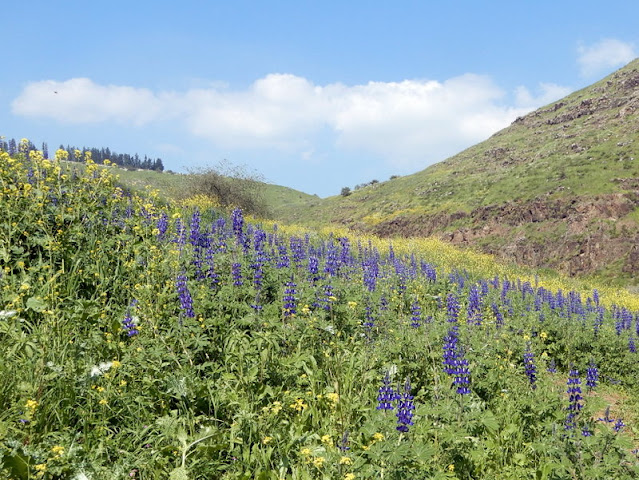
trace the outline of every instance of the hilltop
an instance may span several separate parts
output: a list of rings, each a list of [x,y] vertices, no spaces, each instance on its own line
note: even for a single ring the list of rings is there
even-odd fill
[[[384,236],[435,236],[461,246],[470,246],[507,260],[539,268],[554,268],[571,275],[594,275],[627,285],[632,284],[639,268],[639,58],[601,81],[520,118],[488,139],[442,162],[415,174],[369,185],[346,196],[336,196],[323,200],[315,199],[278,210],[280,218],[291,222],[317,225],[327,222],[340,224],[359,231]]]

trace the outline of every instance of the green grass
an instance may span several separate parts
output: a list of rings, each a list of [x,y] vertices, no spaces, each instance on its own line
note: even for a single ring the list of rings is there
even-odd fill
[[[29,161],[0,154],[0,356],[0,477],[12,480],[211,479],[402,479],[637,478],[639,466],[636,456],[639,382],[636,354],[627,345],[636,338],[635,325],[619,328],[612,303],[636,316],[639,298],[602,287],[598,301],[591,288],[578,292],[557,276],[522,277],[485,257],[455,250],[440,243],[394,241],[392,253],[386,241],[248,222],[238,213],[167,206],[151,195],[123,195],[109,170],[89,164],[74,177],[54,163],[36,157]],[[568,418],[567,380],[572,369],[579,369],[583,396],[577,416]],[[598,366],[598,386],[586,393],[586,372],[592,362]],[[382,385],[399,395],[388,399],[394,410],[379,409]],[[523,354],[530,354],[536,370],[534,378]],[[613,423],[599,421],[608,406]],[[448,353],[450,372],[444,371],[444,350]],[[627,425],[618,432],[612,426],[620,419]],[[467,379],[468,393],[457,389]]]

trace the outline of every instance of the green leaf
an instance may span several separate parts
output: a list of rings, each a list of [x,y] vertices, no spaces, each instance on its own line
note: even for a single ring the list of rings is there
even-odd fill
[[[37,312],[41,312],[46,309],[46,303],[39,297],[31,297],[27,300],[26,305],[28,310],[29,309]]]
[[[171,471],[170,474],[169,479],[172,480],[189,480],[188,472],[187,471],[185,467],[178,467]]]
[[[483,413],[481,420],[482,425],[491,433],[495,433],[499,428],[499,423],[497,419],[493,413],[489,409]]]

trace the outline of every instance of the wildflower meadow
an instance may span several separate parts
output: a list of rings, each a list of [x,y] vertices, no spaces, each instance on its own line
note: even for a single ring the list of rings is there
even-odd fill
[[[112,172],[86,158],[82,169],[66,163],[64,150],[46,160],[40,151],[22,151],[14,156],[0,151],[0,473],[2,479],[263,479],[627,479],[639,477],[638,299],[603,288],[582,289],[494,265],[475,269],[467,254],[434,242],[391,241],[351,236],[347,232],[309,231],[245,217],[242,211],[208,205],[164,203],[154,192],[133,193],[120,186]]]

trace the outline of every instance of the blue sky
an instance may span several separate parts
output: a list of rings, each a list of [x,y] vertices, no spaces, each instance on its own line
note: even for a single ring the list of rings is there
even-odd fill
[[[523,114],[594,82],[639,56],[638,1],[476,1],[438,2],[416,1],[179,1],[40,2],[11,0],[2,6],[3,73],[0,77],[0,136],[48,143],[51,151],[60,144],[91,147],[108,147],[117,152],[162,157],[165,168],[180,171],[215,165],[224,160],[260,174],[268,181],[324,197],[338,194],[342,187],[417,172],[489,137]]]

